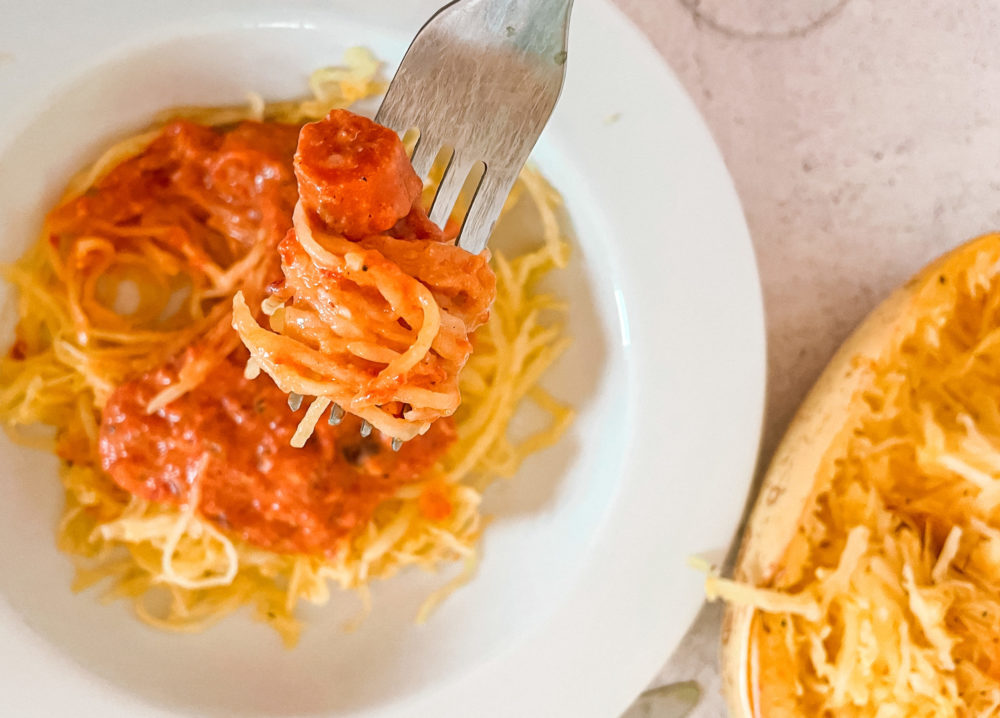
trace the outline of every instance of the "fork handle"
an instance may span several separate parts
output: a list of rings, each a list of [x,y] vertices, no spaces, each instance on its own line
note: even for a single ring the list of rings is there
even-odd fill
[[[518,49],[543,56],[549,55],[557,58],[560,63],[564,62],[567,43],[570,12],[574,0],[456,0],[444,8],[467,9],[485,20],[493,37],[506,39]]]
[[[553,109],[563,83],[567,53],[567,37],[572,0],[456,0],[440,9],[420,30],[403,59],[375,119],[400,134],[417,127],[421,133],[410,161],[422,179],[442,146],[455,149],[430,213],[433,219],[446,221],[455,196],[475,162],[482,162],[486,168],[472,196],[459,239],[459,246],[476,255],[483,250],[510,190]]]

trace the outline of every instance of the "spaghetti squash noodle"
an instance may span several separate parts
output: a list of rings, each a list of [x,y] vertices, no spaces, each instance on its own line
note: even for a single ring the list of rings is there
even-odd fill
[[[321,69],[309,80],[314,95],[306,101],[267,103],[254,96],[245,107],[179,107],[158,117],[152,129],[119,142],[71,181],[64,196],[46,218],[41,237],[19,262],[1,269],[18,292],[15,340],[0,362],[0,421],[15,440],[57,453],[67,502],[58,528],[58,545],[78,562],[77,589],[103,583],[107,599],[128,598],[143,621],[166,630],[194,632],[247,604],[291,646],[300,632],[298,602],[325,603],[333,586],[364,592],[367,583],[413,565],[432,570],[460,558],[470,574],[484,521],[479,509],[482,489],[494,478],[513,475],[525,456],[557,441],[573,414],[536,384],[569,342],[559,323],[563,303],[537,289],[539,279],[569,260],[558,216],[559,197],[532,168],[524,170],[508,204],[533,214],[538,239],[533,250],[511,258],[468,256],[428,221],[417,201],[421,186],[403,182],[410,208],[391,207],[385,219],[353,237],[305,193],[300,201],[293,158],[301,126],[385,89],[371,53],[355,48],[342,67]],[[247,337],[304,343],[326,357],[323,366],[350,376],[334,393],[245,371],[248,363],[266,369],[277,353],[244,348],[234,325]],[[288,407],[286,391],[333,397],[351,412],[337,425],[321,420],[315,401],[302,422]],[[548,417],[526,438],[514,442],[506,427],[527,399]],[[361,337],[331,330],[334,306],[369,313]],[[429,599],[426,611],[458,584],[451,582]],[[342,282],[323,289],[330,271],[343,271]],[[389,433],[359,431],[365,418]],[[388,322],[378,312],[398,306],[401,314]],[[397,452],[390,445],[397,435],[411,437]],[[388,381],[390,375],[421,377],[420,381]]]

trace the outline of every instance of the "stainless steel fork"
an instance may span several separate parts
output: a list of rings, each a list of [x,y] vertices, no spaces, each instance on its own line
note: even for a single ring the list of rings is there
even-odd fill
[[[472,168],[481,161],[486,168],[475,190],[460,233],[459,246],[475,254],[484,249],[507,196],[553,110],[562,87],[567,57],[567,39],[572,0],[457,0],[443,7],[422,27],[406,53],[375,118],[401,135],[415,128],[420,133],[411,160],[415,170],[424,180],[441,149],[453,150],[430,211],[431,220],[441,225],[447,220]]]

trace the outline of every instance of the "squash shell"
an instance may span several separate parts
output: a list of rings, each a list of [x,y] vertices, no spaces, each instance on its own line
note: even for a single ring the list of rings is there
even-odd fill
[[[953,300],[954,290],[951,284],[955,277],[979,261],[996,265],[1000,259],[1000,233],[978,237],[937,259],[886,298],[857,328],[833,356],[793,418],[768,467],[742,539],[733,574],[735,580],[758,586],[767,585],[779,572],[789,546],[814,493],[819,489],[815,479],[839,454],[860,408],[859,396],[872,382],[871,365],[890,354],[915,328],[924,317]],[[779,640],[769,638],[762,629],[763,615],[750,605],[728,605],[723,616],[721,666],[723,690],[730,713],[734,718],[751,718],[759,714],[754,665],[771,675],[798,669]],[[800,715],[789,692],[783,696],[777,686],[761,718],[789,718]]]

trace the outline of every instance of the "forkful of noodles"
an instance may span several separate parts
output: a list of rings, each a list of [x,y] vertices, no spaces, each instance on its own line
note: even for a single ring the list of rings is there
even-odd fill
[[[248,378],[263,370],[289,395],[289,407],[298,412],[307,397],[313,397],[291,442],[301,447],[323,415],[334,425],[348,412],[359,416],[364,437],[377,428],[397,451],[403,442],[425,432],[436,419],[453,414],[460,404],[458,376],[472,352],[471,333],[487,320],[497,285],[484,248],[509,192],[554,107],[563,83],[571,1],[511,3],[500,0],[454,0],[433,16],[417,34],[386,93],[375,122],[340,109],[302,128],[294,161],[299,194],[291,230],[279,246],[284,277],[261,307],[271,329],[262,327],[240,293],[234,299],[233,324],[250,353]],[[437,155],[452,149],[431,209],[432,222],[420,202],[423,177]],[[464,223],[459,228],[447,220],[476,162],[482,166]],[[419,132],[411,163],[398,136],[412,130]],[[523,37],[510,29],[527,28]]]
[[[425,432],[436,419],[453,414],[460,404],[458,376],[472,352],[471,333],[487,320],[497,287],[486,250],[476,255],[456,246],[457,227],[447,223],[444,230],[429,220],[421,201],[423,186],[395,132],[347,110],[334,110],[324,119],[301,128],[294,165],[300,196],[293,215],[293,227],[279,245],[283,278],[275,283],[258,310],[249,306],[241,291],[234,298],[233,325],[250,354],[245,373],[252,378],[264,370],[289,397],[290,410],[298,411],[309,402],[291,443],[301,447],[321,419],[337,425],[347,412],[362,418],[362,436],[378,429],[396,451],[407,440]]]

